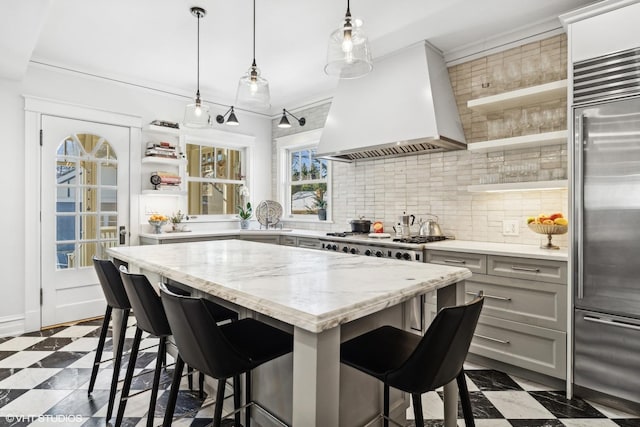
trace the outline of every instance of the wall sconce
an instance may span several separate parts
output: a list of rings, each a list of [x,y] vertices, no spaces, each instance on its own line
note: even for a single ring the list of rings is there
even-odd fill
[[[237,126],[240,124],[239,123],[236,116],[234,112],[234,107],[232,106],[222,115],[217,115],[216,118],[217,123],[221,124],[225,122],[225,118],[228,114],[228,117],[226,121],[226,124],[230,126]]]
[[[291,116],[293,118],[298,122],[300,126],[304,126],[306,122],[305,118],[301,117],[302,118],[298,118],[294,115],[285,109],[283,107],[283,112],[282,117],[278,125],[279,128],[288,128],[292,127],[287,117],[287,115]]]

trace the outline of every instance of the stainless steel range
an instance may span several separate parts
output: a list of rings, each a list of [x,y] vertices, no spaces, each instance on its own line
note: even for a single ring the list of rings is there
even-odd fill
[[[385,239],[369,238],[368,234],[336,233],[327,237],[334,237],[334,238],[322,243],[322,248],[326,250],[368,256],[372,256],[382,258],[394,258],[400,260],[423,262],[424,257],[422,246],[413,244],[394,244],[389,238]]]
[[[339,233],[327,233],[327,240],[322,242],[322,248],[326,250],[368,256],[373,256],[383,258],[392,258],[400,260],[411,261],[424,262],[424,244],[432,241],[445,239],[443,238],[430,238],[426,236],[417,236],[402,238],[377,238],[369,237],[368,233],[337,232]]]

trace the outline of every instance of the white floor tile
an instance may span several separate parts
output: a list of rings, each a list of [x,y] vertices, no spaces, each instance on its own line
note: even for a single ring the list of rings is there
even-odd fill
[[[512,426],[510,422],[506,420],[502,419],[476,419],[474,420],[476,427],[510,427]],[[461,427],[465,425],[464,420],[459,420],[458,425]]]
[[[82,326],[78,325],[76,326],[72,326],[68,327],[61,331],[51,336],[54,337],[69,337],[73,338],[78,337],[83,337],[87,334],[97,329],[97,326]]]
[[[66,367],[70,368],[92,368],[93,366],[94,361],[95,357],[95,352],[91,352],[85,355],[71,364]]]
[[[28,415],[37,416],[42,414],[66,397],[73,390],[48,390],[34,389],[28,391],[17,398],[0,409],[0,415],[5,416]]]
[[[18,351],[23,350],[33,345],[46,339],[46,337],[15,337],[4,342],[0,344],[0,351]]]
[[[79,338],[75,340],[69,344],[61,348],[60,351],[71,351],[69,352],[77,351],[81,352],[88,351],[93,351],[98,347],[99,338],[87,337],[82,337],[84,338]]]
[[[570,427],[618,427],[618,424],[608,419],[598,418],[600,419],[561,419],[561,421],[565,426]]]
[[[19,371],[13,375],[0,381],[0,389],[30,389],[35,387],[62,370],[59,368],[26,368]]]
[[[421,398],[423,410],[423,415],[425,419],[433,418],[434,419],[444,419],[444,405],[442,400],[436,392],[429,392],[423,394]],[[411,420],[415,419],[414,414],[412,401],[410,398],[410,405],[406,412],[406,417]]]
[[[53,353],[52,351],[21,351],[19,352],[0,360],[0,368],[25,368],[32,365],[37,362],[44,358]]]
[[[484,393],[490,401],[502,414],[506,419],[550,419],[555,418],[546,408],[526,392],[508,391],[488,391]]]

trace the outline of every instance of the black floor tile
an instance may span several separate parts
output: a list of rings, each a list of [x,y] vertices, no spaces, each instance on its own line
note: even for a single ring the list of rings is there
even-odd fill
[[[0,381],[1,381],[10,376],[14,374],[20,370],[20,368],[0,368]]]
[[[115,420],[113,417],[110,423],[107,423],[104,417],[91,417],[84,423],[83,423],[81,427],[113,427]],[[137,417],[125,417],[122,422],[121,427],[134,427],[140,422],[141,418]]]
[[[0,360],[1,360],[14,354],[16,353],[12,351],[0,351]]]
[[[87,352],[77,352],[57,351],[30,366],[32,368],[65,368],[87,354]]]
[[[27,351],[56,351],[60,349],[74,341],[74,338],[60,337],[49,337],[25,349]]]
[[[5,406],[29,390],[25,389],[0,389],[0,408]]]
[[[86,390],[77,390],[72,392],[67,396],[51,408],[44,414],[49,415],[68,415],[70,414],[90,417],[96,413],[97,411],[108,403],[109,391],[107,390],[94,390],[89,397]]]
[[[491,370],[470,370],[465,372],[468,378],[472,380],[479,390],[484,391],[504,391],[513,390],[522,391],[523,389],[507,374],[499,371]]]
[[[472,409],[472,413],[475,419],[491,419],[498,418],[503,419],[504,417],[500,412],[485,396],[482,392],[469,392]],[[463,418],[462,409],[460,399],[458,399],[458,411],[457,409],[458,418]],[[441,390],[438,394],[444,402],[444,396]],[[425,416],[428,413],[424,412]]]
[[[13,417],[0,417],[0,427],[25,427],[29,425],[32,421],[31,419],[17,419]]]
[[[557,418],[606,418],[604,415],[588,403],[580,398],[567,399],[565,392],[557,391],[536,391],[529,393]]]
[[[510,419],[509,422],[514,427],[563,427],[564,425],[560,420],[556,419],[550,419],[546,420],[542,419]]]
[[[204,399],[199,399],[197,391],[179,390],[178,396],[174,412],[174,416],[182,416],[188,414],[192,414],[193,417],[201,407]],[[164,392],[158,399],[154,416],[158,418],[163,417],[166,411],[167,400],[169,396],[169,392]],[[211,406],[206,409],[211,411],[211,416],[213,416],[213,406]],[[204,397],[206,400],[206,392]]]
[[[614,422],[618,425],[622,427],[640,427],[640,418],[636,418],[638,419],[613,419]]]
[[[49,337],[53,335],[66,329],[66,326],[58,326],[60,327],[49,328],[44,330],[27,333],[26,333],[21,336],[38,337]]]

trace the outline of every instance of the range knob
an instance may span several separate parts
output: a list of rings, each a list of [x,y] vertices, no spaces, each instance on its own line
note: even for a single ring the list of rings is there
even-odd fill
[[[365,251],[365,255],[367,256],[371,256],[373,254],[372,250],[368,249]]]
[[[349,248],[346,246],[345,245],[342,249],[342,250],[344,253],[348,253],[349,252]]]
[[[338,248],[336,244],[333,244],[331,248],[333,251],[337,251]]]
[[[329,244],[327,244],[324,246],[326,250],[331,250],[331,245]]]
[[[359,251],[357,248],[351,248],[349,252],[352,254],[356,254],[360,252]]]
[[[376,251],[375,255],[377,256],[375,257],[381,257],[383,256],[383,252],[381,251]]]
[[[411,255],[408,253],[404,253],[402,256],[403,259],[406,260],[411,260]]]
[[[395,255],[395,256],[397,259],[401,259],[403,256],[404,255],[400,252],[397,252]]]

